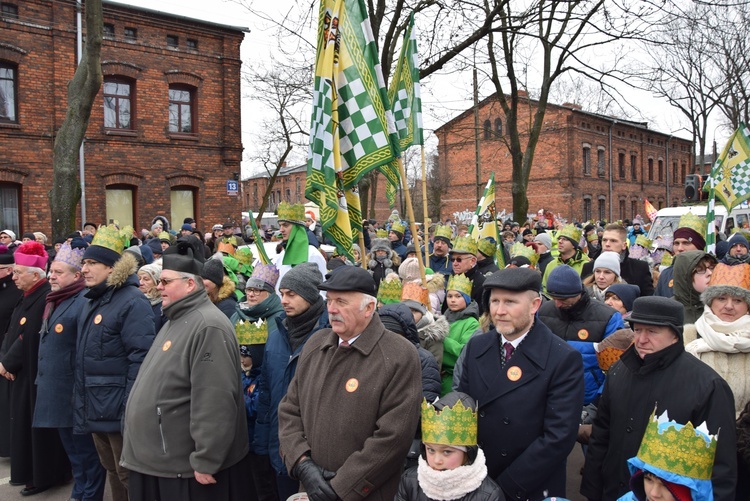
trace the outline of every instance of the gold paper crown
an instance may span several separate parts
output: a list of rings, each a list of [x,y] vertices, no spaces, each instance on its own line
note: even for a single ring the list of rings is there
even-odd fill
[[[235,330],[239,345],[250,345],[265,344],[268,337],[268,325],[266,321],[260,318],[257,322],[255,322],[240,320],[235,324]]]
[[[400,303],[402,292],[402,285],[399,279],[396,277],[389,279],[384,279],[380,282],[377,295],[377,299],[384,304]]]
[[[477,244],[478,251],[488,257],[493,257],[497,249],[496,243],[495,243],[489,238],[481,238]]]
[[[165,231],[163,231],[159,233],[158,237],[160,241],[166,241],[166,242],[171,244],[171,238],[169,233]]]
[[[429,291],[418,283],[414,282],[403,283],[401,301],[410,300],[414,300],[424,305],[425,307],[430,308]]]
[[[279,204],[277,208],[278,221],[287,221],[296,224],[305,224],[305,217],[304,206],[301,204],[297,204],[291,205],[284,201]]]
[[[709,435],[704,423],[696,430],[690,422],[683,426],[669,419],[666,411],[657,418],[654,411],[651,415],[642,441],[637,456],[643,462],[655,467],[678,475],[701,480],[710,480],[716,452],[717,441],[716,436]]]
[[[386,230],[381,228],[381,229],[376,230],[376,238],[387,238],[388,234],[388,233]]]
[[[452,446],[473,446],[477,444],[477,412],[464,406],[461,400],[457,401],[452,408],[444,406],[441,412],[437,410],[424,399],[421,406],[421,424],[422,442],[427,443]]]
[[[91,245],[95,245],[109,249],[121,255],[123,251],[130,244],[130,237],[133,233],[132,227],[128,226],[122,229],[118,229],[115,225],[111,224],[107,226],[100,226],[92,240]]]
[[[463,274],[455,274],[450,276],[446,289],[461,292],[471,297],[472,287],[472,283],[470,279]]]
[[[434,237],[441,237],[446,238],[450,241],[452,238],[452,229],[450,225],[437,225],[434,233]]]
[[[664,252],[662,256],[661,263],[659,263],[663,266],[671,266],[674,258],[673,255],[668,252]]]
[[[569,239],[578,245],[581,239],[582,231],[573,224],[567,224],[569,225],[564,225],[562,229],[558,231],[557,236],[560,237],[565,237]]]
[[[394,221],[391,226],[391,231],[397,232],[401,234],[402,236],[405,232],[405,225],[403,224],[399,221]]]
[[[468,236],[461,236],[456,238],[453,244],[453,248],[451,249],[450,253],[462,253],[467,254],[476,255],[477,251],[477,243],[472,237]]]
[[[693,230],[697,232],[700,236],[705,236],[706,232],[706,219],[700,217],[696,215],[691,212],[689,212],[680,217],[678,224],[678,228],[688,228]]]
[[[535,267],[539,259],[539,255],[535,252],[533,248],[525,245],[519,242],[515,242],[511,247],[510,251],[510,255],[511,259],[518,256],[522,256],[526,258],[530,261],[531,265]]]
[[[643,234],[639,234],[635,240],[635,244],[645,248],[649,250],[653,242],[645,235]]]

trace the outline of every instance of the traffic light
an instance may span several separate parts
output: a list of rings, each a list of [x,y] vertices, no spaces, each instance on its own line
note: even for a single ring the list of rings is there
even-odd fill
[[[685,179],[685,197],[688,202],[698,202],[704,198],[702,189],[703,185],[703,180],[701,175],[697,174],[688,174]]]

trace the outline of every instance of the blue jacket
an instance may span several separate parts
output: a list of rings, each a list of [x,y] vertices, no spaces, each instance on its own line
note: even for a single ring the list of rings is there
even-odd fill
[[[138,289],[139,281],[135,271],[137,267],[133,258],[125,254],[115,265],[114,270],[107,281],[89,289],[85,294],[87,300],[83,307],[78,326],[78,341],[76,351],[74,397],[74,433],[82,434],[95,432],[118,433],[122,431],[120,423],[128,396],[143,361],[155,337],[153,311],[145,295]]]
[[[278,419],[278,408],[279,404],[287,392],[290,383],[295,373],[299,356],[304,346],[312,334],[321,329],[328,327],[328,310],[324,308],[318,322],[301,345],[296,350],[292,351],[287,330],[283,324],[286,314],[282,314],[276,318],[276,328],[270,331],[265,347],[265,351],[258,388],[258,397],[257,420],[255,426],[255,437],[253,441],[253,453],[260,455],[269,455],[273,467],[277,474],[286,475],[286,469],[279,454]]]
[[[258,397],[258,381],[260,377],[261,369],[253,367],[249,372],[242,371],[241,376],[247,421],[248,435],[251,449],[253,446],[255,425],[257,417]]]

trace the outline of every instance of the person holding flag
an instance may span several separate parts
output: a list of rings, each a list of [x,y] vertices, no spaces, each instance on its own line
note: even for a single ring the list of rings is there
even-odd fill
[[[300,204],[291,205],[285,202],[281,202],[278,207],[278,219],[283,241],[283,250],[276,257],[273,263],[279,272],[279,284],[285,274],[291,270],[294,266],[306,262],[314,263],[324,277],[327,272],[327,264],[325,259],[318,249],[309,243],[305,221],[304,205]],[[280,295],[278,284],[275,291]]]
[[[468,232],[474,240],[479,242],[480,252],[483,249],[489,251],[489,245],[485,244],[481,245],[481,239],[490,238],[495,242],[495,247],[493,255],[486,256],[493,262],[497,264],[497,269],[504,268],[506,264],[503,250],[503,246],[496,244],[500,241],[496,213],[494,171],[490,177],[485,188],[483,196],[479,201]],[[481,272],[484,274],[490,269],[485,270]],[[489,266],[486,263],[483,267]],[[482,260],[478,257],[478,261]]]

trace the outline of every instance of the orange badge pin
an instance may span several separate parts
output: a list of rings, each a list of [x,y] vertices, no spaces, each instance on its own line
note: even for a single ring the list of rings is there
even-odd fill
[[[22,317],[20,320],[20,325],[25,325],[26,321],[27,321],[26,317]]]
[[[64,328],[63,325],[58,323],[55,327],[54,329],[57,334],[62,333]]]
[[[347,392],[351,393],[357,390],[359,385],[358,379],[354,378],[350,378],[346,383],[345,388]]]
[[[673,288],[674,284],[674,280],[673,279],[669,279],[671,280],[668,283],[668,287]]]
[[[522,370],[517,366],[513,366],[509,368],[507,372],[507,376],[509,380],[515,382],[519,380],[522,376]]]
[[[580,329],[577,334],[579,339],[582,340],[586,340],[589,336],[589,334],[587,330],[585,329]]]
[[[170,349],[172,345],[172,344],[171,340],[168,340],[163,344],[162,349],[164,351],[166,351]]]
[[[94,319],[94,323],[97,325],[101,323],[102,319],[102,315],[100,314],[98,314]]]

